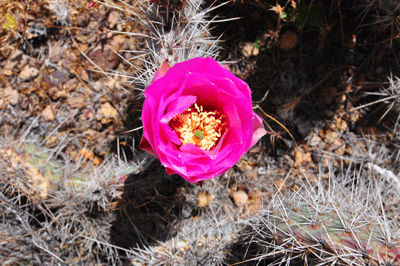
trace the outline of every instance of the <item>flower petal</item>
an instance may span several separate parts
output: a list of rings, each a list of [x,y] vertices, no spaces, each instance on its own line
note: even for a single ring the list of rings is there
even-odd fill
[[[168,59],[166,59],[161,66],[156,72],[153,78],[153,82],[157,80],[166,75],[166,74],[171,67],[170,63],[169,63]]]
[[[264,129],[264,128],[262,119],[256,114],[254,112],[253,121],[254,126],[253,129],[253,135],[250,147],[255,145],[258,140],[268,132]]]
[[[266,133],[261,118],[255,114],[252,108],[251,93],[249,86],[211,58],[195,58],[191,60],[175,64],[172,68],[167,62],[157,71],[153,82],[145,91],[145,100],[142,111],[143,129],[143,137],[139,146],[159,159],[166,169],[168,174],[178,174],[190,182],[198,182],[221,175],[234,165],[240,158],[253,145]],[[191,143],[183,145],[178,135],[169,125],[170,119],[183,112],[194,103],[219,111],[227,117],[228,127],[218,141],[217,146],[210,150],[203,150]]]

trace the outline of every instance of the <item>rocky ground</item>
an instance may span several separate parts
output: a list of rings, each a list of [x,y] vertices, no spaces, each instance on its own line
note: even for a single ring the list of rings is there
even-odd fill
[[[205,182],[203,187],[186,182],[178,176],[167,176],[161,164],[137,148],[141,137],[141,108],[144,88],[143,74],[152,58],[147,55],[149,40],[156,35],[147,22],[156,19],[144,12],[148,6],[166,3],[139,1],[26,1],[0,1],[0,41],[0,145],[1,189],[0,208],[4,214],[0,229],[1,265],[123,265],[221,265],[270,263],[260,258],[254,262],[240,252],[238,241],[243,221],[249,221],[268,208],[277,196],[288,199],[298,192],[309,193],[311,187],[321,186],[327,190],[335,178],[364,187],[358,189],[361,198],[372,193],[371,189],[379,192],[381,205],[370,205],[389,217],[392,226],[399,222],[398,208],[399,102],[400,50],[398,39],[399,29],[398,10],[384,1],[356,1],[349,3],[333,0],[329,3],[317,1],[263,1],[255,0],[233,1],[208,12],[210,19],[216,16],[227,21],[210,24],[210,35],[220,37],[218,61],[230,62],[230,70],[248,83],[253,92],[254,107],[264,120],[269,133],[223,176]],[[150,13],[154,16],[165,16],[185,11],[184,1],[170,1],[172,13]],[[202,4],[204,11],[225,2],[209,0]],[[391,241],[398,243],[399,231]]]

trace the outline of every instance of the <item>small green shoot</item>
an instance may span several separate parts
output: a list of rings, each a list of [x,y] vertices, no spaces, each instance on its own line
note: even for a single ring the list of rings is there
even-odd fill
[[[259,38],[257,38],[253,46],[255,47],[253,48],[259,49],[260,47],[261,39]]]

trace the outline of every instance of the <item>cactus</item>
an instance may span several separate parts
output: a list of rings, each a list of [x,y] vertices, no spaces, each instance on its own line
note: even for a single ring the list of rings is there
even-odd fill
[[[391,47],[393,40],[397,39],[398,35],[400,32],[400,21],[399,17],[400,11],[400,4],[398,1],[384,0],[359,0],[354,2],[354,9],[362,10],[362,27],[372,26],[367,32],[373,31],[377,29],[379,34],[385,33],[388,35],[384,35],[383,34],[384,38],[380,38],[377,43],[390,42]]]
[[[207,266],[222,265],[227,254],[227,249],[234,234],[237,230],[237,225],[226,219],[217,219],[209,217],[205,218],[193,220],[191,219],[187,220],[180,224],[179,232],[172,238],[167,241],[160,243],[156,246],[133,250],[130,254],[130,260],[133,265],[140,263],[139,265],[158,265],[162,266],[179,265],[198,265]]]
[[[144,62],[144,68],[140,70],[137,76],[131,77],[131,81],[144,88],[151,84],[154,74],[164,61],[168,60],[171,65],[197,57],[211,57],[216,58],[219,50],[218,39],[211,36],[209,29],[211,23],[218,22],[216,18],[207,19],[210,12],[230,2],[227,1],[221,4],[203,9],[204,1],[200,0],[170,1],[156,0],[146,7],[142,7],[143,19],[142,23],[146,25],[150,32],[146,42],[145,59],[141,58]]]
[[[38,142],[0,140],[0,211],[6,219],[0,225],[0,241],[15,240],[0,248],[2,262],[7,261],[4,265],[19,265],[25,263],[36,265],[46,264],[53,265],[60,263],[70,264],[78,257],[81,262],[92,263],[99,263],[104,255],[108,261],[115,263],[120,260],[116,254],[116,248],[109,243],[109,232],[105,229],[110,227],[113,220],[113,211],[116,207],[115,200],[119,198],[124,181],[123,177],[129,172],[134,172],[138,170],[138,166],[118,161],[111,156],[95,169],[88,166],[83,167],[82,161],[74,163],[66,159],[60,160],[56,155],[61,147],[50,149],[44,147]],[[37,254],[41,253],[53,255],[43,256],[40,260]]]
[[[270,207],[259,213],[258,217],[242,223],[247,226],[240,235],[232,249],[232,262],[250,265],[255,262],[259,265],[268,265],[273,262],[273,265],[295,265],[299,263],[307,265],[397,265],[400,261],[400,249],[399,226],[398,221],[383,210],[383,204],[381,194],[376,188],[384,184],[380,183],[374,188],[364,189],[368,186],[360,178],[359,182],[364,184],[355,185],[348,180],[336,181],[331,177],[331,186],[327,189],[322,186],[322,180],[319,181],[317,188],[313,188],[307,184],[302,188],[306,190],[297,192],[290,198],[279,195],[271,203]],[[389,194],[396,195],[392,190]]]
[[[273,229],[271,236],[277,246],[297,252],[307,254],[315,260],[319,260],[325,264],[329,264],[335,262],[349,264],[353,263],[359,265],[381,265],[382,262],[396,262],[400,261],[400,243],[394,243],[387,239],[379,223],[374,217],[366,217],[360,213],[354,213],[347,210],[342,210],[332,204],[317,204],[316,206],[304,205],[300,205],[293,207],[289,205],[284,206],[281,210],[266,214],[263,218],[266,223],[271,225]]]
[[[135,245],[125,246],[126,242],[148,246],[151,239],[147,231],[131,221],[142,223],[146,218],[155,222],[151,224],[159,229],[175,218],[173,211],[179,207],[173,198],[172,203],[178,206],[169,208],[162,204],[151,202],[165,190],[165,180],[157,173],[158,187],[155,193],[154,182],[147,176],[141,179],[128,174],[140,172],[142,164],[147,164],[149,156],[138,160],[142,163],[128,163],[113,156],[107,156],[101,164],[94,167],[85,161],[90,157],[90,148],[77,153],[70,158],[65,158],[65,143],[59,143],[57,147],[47,148],[39,141],[28,142],[24,139],[19,141],[0,139],[0,211],[6,219],[0,224],[0,242],[14,240],[6,245],[0,245],[0,259],[7,265],[25,264],[40,265],[44,264],[51,265],[65,264],[74,265],[79,262],[86,265],[106,263],[110,265],[120,265],[126,262],[121,254],[126,254],[133,258]],[[147,40],[146,58],[138,55],[145,62],[145,66],[138,76],[131,79],[144,88],[151,83],[156,70],[167,58],[172,64],[200,56],[217,57],[217,39],[211,37],[208,31],[210,21],[206,19],[208,12],[217,7],[202,10],[203,0],[190,0],[188,1],[169,1],[170,5],[183,3],[182,7],[176,9],[163,5],[166,1],[142,1],[133,4],[132,8],[137,9],[137,4],[143,4],[141,12],[134,13],[135,18],[148,26],[152,33]],[[208,254],[208,242],[204,242],[204,253],[188,255],[186,260],[197,261],[209,261],[210,265],[222,260],[224,246],[212,238],[214,233],[209,235],[219,253],[213,259],[211,254],[202,259],[202,254]],[[196,234],[202,234],[199,229],[189,229],[194,234],[189,244],[197,247]],[[125,231],[121,235],[120,228],[134,229],[128,238]],[[178,184],[171,182],[169,195],[172,195]],[[180,261],[178,252],[173,261]],[[129,208],[135,212],[122,212]],[[144,227],[150,224],[145,220]],[[157,230],[164,234],[168,232],[161,230]]]
[[[127,174],[141,171],[141,165],[120,161],[111,156],[95,169],[83,163],[83,156],[74,163],[62,157],[62,147],[48,149],[37,143],[0,141],[0,212],[3,218],[0,228],[0,244],[0,253],[5,265],[25,264],[40,265],[82,264],[89,265],[120,265],[128,263],[135,265],[221,265],[231,264],[230,260],[239,260],[238,265],[285,264],[300,262],[304,264],[373,265],[399,263],[399,225],[395,218],[389,215],[391,190],[382,199],[367,189],[351,190],[354,184],[347,179],[324,189],[322,179],[316,189],[307,184],[288,199],[286,195],[278,195],[267,208],[254,218],[236,223],[236,209],[226,190],[230,185],[225,176],[199,188],[187,185],[184,198],[174,190],[181,184],[172,177],[162,177],[157,167],[146,167],[154,174],[144,173],[138,176]],[[207,19],[208,12],[226,3],[203,9],[204,0],[155,0],[151,1],[140,1],[143,11],[138,17],[150,30],[145,57],[138,56],[145,64],[139,75],[130,79],[144,88],[151,83],[155,72],[167,59],[172,64],[200,56],[218,57],[218,39],[211,37],[209,26],[216,18]],[[360,165],[366,156],[364,152],[356,151],[362,155],[354,169],[349,167],[348,173],[359,168],[363,175],[351,177],[358,187],[369,187],[361,180],[373,175]],[[264,172],[246,184],[263,187],[269,174]],[[389,173],[383,166],[371,157],[371,168],[382,170],[380,176]],[[268,169],[276,170],[275,161],[268,158]],[[58,18],[66,23],[68,18],[60,11]],[[251,179],[247,174],[241,174],[236,180]],[[389,186],[379,186],[380,192]],[[393,207],[393,216],[398,212]],[[141,162],[147,164],[147,157]],[[398,100],[397,93],[393,100]]]
[[[387,78],[389,79],[388,85],[381,88],[379,92],[366,92],[366,96],[376,96],[380,99],[365,104],[357,107],[356,109],[366,108],[372,106],[376,104],[385,104],[386,109],[381,117],[379,121],[383,120],[384,117],[391,112],[393,114],[398,117],[394,117],[395,123],[394,122],[393,132],[398,134],[398,130],[400,116],[398,115],[400,110],[400,78],[391,76]]]

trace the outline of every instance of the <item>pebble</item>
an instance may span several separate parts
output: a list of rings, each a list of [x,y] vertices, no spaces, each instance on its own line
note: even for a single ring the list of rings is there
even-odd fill
[[[299,147],[293,150],[295,162],[294,166],[300,166],[305,165],[312,162],[312,160],[311,153],[306,151],[303,149]]]
[[[62,83],[66,82],[68,79],[68,77],[66,71],[59,70],[57,69],[50,74],[45,77],[45,79],[47,82],[52,84],[58,87],[61,87]]]
[[[244,55],[248,57],[249,56],[254,56],[258,55],[259,51],[259,49],[255,47],[254,48],[254,43],[252,42],[246,42],[243,47],[242,51]]]
[[[26,65],[22,70],[19,75],[19,78],[25,81],[27,81],[31,80],[35,78],[39,75],[39,70],[37,68]]]
[[[47,105],[45,109],[41,112],[41,115],[44,121],[53,121],[55,118],[53,111],[51,107],[51,105]]]
[[[69,95],[67,99],[67,101],[68,105],[72,108],[79,108],[79,109],[86,105],[85,98],[82,96],[77,96],[75,97],[71,95]]]
[[[110,43],[110,44],[114,50],[118,50],[122,49],[125,43],[125,37],[123,35],[119,34],[120,35],[117,35],[113,37],[111,42]]]
[[[58,63],[62,58],[63,52],[64,52],[66,48],[61,46],[60,47],[58,43],[56,43],[50,47],[52,48],[50,50],[49,48],[50,56],[49,54],[49,59],[51,62]]]
[[[99,111],[99,115],[101,118],[100,122],[103,124],[107,124],[111,122],[113,119],[118,117],[118,113],[116,109],[108,102],[102,104]]]
[[[26,65],[27,63],[27,56],[20,50],[18,50],[14,52],[10,58],[6,63],[3,68],[4,74],[6,75],[10,73],[12,74],[12,71],[15,66],[19,67],[20,68]]]
[[[76,88],[79,84],[79,80],[76,78],[72,78],[65,82],[64,87],[68,89],[70,91],[72,91],[76,89]]]
[[[311,136],[308,141],[308,145],[311,147],[316,147],[318,145],[322,142],[322,139],[315,133],[311,133]]]
[[[10,94],[9,99],[11,105],[16,105],[18,103],[19,99],[19,94],[17,90],[12,90]]]
[[[111,11],[109,15],[107,20],[109,24],[109,28],[112,29],[114,28],[118,21],[120,17],[120,12],[116,10],[112,10],[114,11]]]
[[[10,103],[12,105],[16,105],[18,102],[19,98],[19,94],[17,90],[13,90],[11,87],[6,87],[2,93],[3,96],[4,94],[4,99],[6,99],[6,102]]]
[[[86,27],[88,24],[90,20],[89,15],[87,13],[83,13],[77,17],[77,26],[80,27]]]
[[[246,192],[244,191],[237,191],[233,193],[232,197],[234,202],[237,207],[241,207],[245,206],[248,200],[248,196]]]

